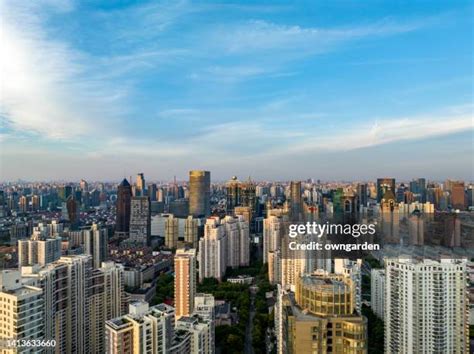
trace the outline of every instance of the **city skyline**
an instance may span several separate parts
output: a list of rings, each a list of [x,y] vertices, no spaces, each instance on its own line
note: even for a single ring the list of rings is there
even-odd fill
[[[369,1],[362,3],[333,2],[293,5],[232,3],[146,2],[82,2],[57,0],[34,3],[24,1],[2,2],[1,64],[2,72],[0,181],[27,178],[40,180],[85,178],[91,180],[118,179],[132,171],[142,171],[152,179],[185,176],[190,168],[210,170],[216,180],[227,180],[231,175],[250,176],[258,180],[312,176],[323,179],[374,179],[382,171],[401,180],[427,175],[439,180],[447,178],[474,180],[473,152],[472,55],[472,4],[468,2],[422,4],[410,2],[403,6]]]

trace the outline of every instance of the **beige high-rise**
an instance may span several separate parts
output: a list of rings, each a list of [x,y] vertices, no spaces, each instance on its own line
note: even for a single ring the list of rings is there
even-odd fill
[[[208,171],[194,170],[189,172],[189,213],[195,217],[206,217],[210,215],[210,172]]]
[[[178,249],[176,253],[174,261],[175,279],[174,285],[175,293],[175,302],[176,320],[183,316],[188,316],[193,312],[194,306],[194,297],[196,293],[196,250],[194,249],[187,250],[183,249]]]

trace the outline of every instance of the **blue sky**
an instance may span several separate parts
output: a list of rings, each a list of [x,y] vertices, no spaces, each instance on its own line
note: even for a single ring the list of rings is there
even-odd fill
[[[436,179],[451,178],[474,179],[473,154],[473,3],[466,1],[385,1],[227,2],[63,1],[5,1],[1,3],[1,135],[1,179],[99,179],[114,180],[141,171],[150,179],[186,178],[188,169],[210,169],[214,179],[251,175],[257,179],[317,178],[354,180],[389,175],[404,179],[420,176]]]

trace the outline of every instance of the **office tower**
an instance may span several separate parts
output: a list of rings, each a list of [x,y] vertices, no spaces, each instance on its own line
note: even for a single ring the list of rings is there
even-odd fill
[[[198,249],[198,228],[199,220],[194,218],[191,214],[190,216],[188,216],[185,222],[184,229],[184,239],[187,245],[189,245],[191,248]]]
[[[177,248],[179,233],[179,220],[172,215],[170,215],[165,221],[165,246],[170,249],[175,249]]]
[[[382,321],[385,317],[385,269],[371,269],[371,306],[372,310]]]
[[[465,189],[464,182],[460,181],[451,181],[451,204],[452,208],[462,210],[464,210],[466,205],[465,200]]]
[[[409,185],[410,186],[410,190],[415,196],[417,201],[424,202],[426,202],[426,179],[424,178],[417,178],[419,179],[412,180]]]
[[[40,197],[37,195],[33,195],[31,199],[31,210],[34,211],[39,211],[41,207],[40,204]]]
[[[185,199],[180,199],[176,200],[173,200],[169,202],[169,212],[177,217],[182,218],[186,218],[189,214],[189,201]]]
[[[249,232],[249,227],[248,223],[244,221],[242,217],[238,218],[235,218],[231,216],[227,216],[220,222],[224,226],[227,248],[226,266],[234,268],[241,266],[248,266],[249,262],[249,249],[250,245]]]
[[[471,185],[467,190],[467,198],[468,206],[470,207],[474,207],[474,186]]]
[[[232,179],[227,182],[226,187],[226,211],[228,215],[232,215],[233,212],[235,207],[241,205],[241,183],[237,178],[236,176],[233,176]]]
[[[175,279],[174,283],[175,293],[175,300],[176,318],[178,319],[183,316],[188,316],[193,312],[194,306],[194,297],[196,293],[196,250],[194,249],[187,250],[183,249],[178,249],[176,253],[174,261]]]
[[[204,278],[215,278],[221,281],[226,269],[226,263],[227,241],[225,234],[225,228],[220,223],[218,217],[212,217],[207,219],[204,228],[204,237],[199,240],[199,281],[202,282]]]
[[[70,186],[60,186],[58,190],[58,196],[61,202],[65,202],[72,194],[72,187]]]
[[[68,219],[71,225],[77,225],[79,221],[79,210],[80,208],[77,201],[73,195],[69,196],[66,202],[66,207],[67,211]]]
[[[96,224],[94,223],[89,230],[83,230],[84,242],[84,253],[92,256],[94,268],[100,268],[103,262],[107,260],[108,254],[108,243],[107,228],[101,228]]]
[[[277,333],[282,337],[278,342],[278,353],[367,353],[367,320],[364,316],[354,315],[354,297],[351,291],[350,279],[329,274],[306,274],[298,278],[295,294],[282,291],[277,302],[275,320]]]
[[[358,204],[363,207],[367,207],[368,203],[368,187],[366,183],[362,183],[357,185]]]
[[[148,197],[132,197],[131,203],[130,226],[130,233],[129,241],[132,242],[143,245],[150,245],[151,227],[151,215],[150,202]]]
[[[123,315],[127,312],[128,306],[128,299],[125,292],[124,265],[110,261],[102,262],[100,270],[102,272],[104,281],[104,294],[105,320],[109,320]]]
[[[86,181],[83,179],[81,179],[80,184],[80,188],[82,191],[87,192],[89,188],[88,185],[87,181]]]
[[[469,353],[468,317],[467,278],[467,267],[465,261],[446,259],[439,261],[428,260],[418,261],[407,258],[385,260],[386,283],[385,290],[385,351],[392,353],[432,353],[436,352],[451,353]]]
[[[394,194],[396,190],[395,187],[395,179],[393,178],[378,178],[377,181],[377,202],[380,203],[382,198],[388,189],[390,189]]]
[[[389,243],[393,243],[397,244],[399,241],[399,206],[396,202],[395,197],[391,189],[388,188],[380,201],[380,223],[379,227],[381,228],[383,239],[384,242]]]
[[[405,201],[407,198],[407,194],[408,190],[404,183],[401,183],[396,190],[395,197],[396,195],[396,200],[398,203],[405,202]],[[413,195],[411,192],[410,193]]]
[[[334,273],[342,275],[351,279],[351,284],[352,288],[351,291],[354,295],[354,307],[358,314],[361,314],[362,306],[362,276],[361,272],[362,264],[362,259],[352,260],[348,259],[336,258],[334,261]]]
[[[182,317],[176,320],[176,331],[188,331],[191,335],[191,342],[189,354],[197,354],[204,353],[211,354],[215,353],[215,346],[213,321],[209,319],[206,319],[196,314]]]
[[[303,209],[303,204],[301,192],[301,182],[297,181],[299,182],[292,181],[290,184],[290,193],[291,211],[291,215],[293,220],[297,220],[301,217]]]
[[[29,204],[27,196],[21,196],[19,200],[19,210],[21,213],[25,213],[28,212],[29,208]]]
[[[31,348],[6,349],[5,345],[7,340],[21,340],[28,341],[49,339],[44,336],[43,327],[44,316],[48,314],[44,312],[44,298],[42,288],[25,285],[22,285],[20,272],[15,270],[4,270],[0,272],[0,320],[0,340],[4,343],[2,346],[2,353],[21,353],[34,352]]]
[[[153,183],[148,185],[147,194],[151,202],[156,201],[157,199],[157,188],[156,184]]]
[[[146,196],[146,188],[144,174],[142,173],[138,173],[136,178],[135,191],[134,196],[137,197],[142,197]]]
[[[42,266],[55,261],[61,257],[61,238],[42,238],[40,230],[35,230],[30,240],[18,240],[18,263],[20,267],[37,265]]]
[[[210,215],[210,172],[208,171],[193,170],[189,172],[189,212],[192,216],[197,217],[206,217]]]
[[[111,354],[134,353],[146,353],[167,354],[172,352],[173,339],[174,311],[173,307],[165,304],[161,304],[151,307],[145,301],[138,301],[130,304],[128,314],[105,322],[105,341],[106,353]]]
[[[256,186],[249,176],[247,181],[241,184],[241,206],[250,208],[252,213],[252,217],[258,214],[258,205],[259,201],[256,195]],[[250,225],[253,225],[252,219]]]
[[[130,229],[131,200],[132,196],[132,191],[129,182],[124,178],[118,187],[117,193],[116,210],[116,220],[115,231],[119,233],[129,233]]]

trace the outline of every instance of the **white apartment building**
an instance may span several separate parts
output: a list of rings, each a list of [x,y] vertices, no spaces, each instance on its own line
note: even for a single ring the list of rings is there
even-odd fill
[[[467,277],[467,262],[459,260],[445,259],[438,261],[429,260],[417,261],[407,258],[394,259],[387,259],[385,263],[386,280],[385,289],[385,353],[453,353],[469,353],[468,314]]]
[[[371,269],[371,306],[372,310],[379,318],[383,320],[385,316],[385,269]]]

